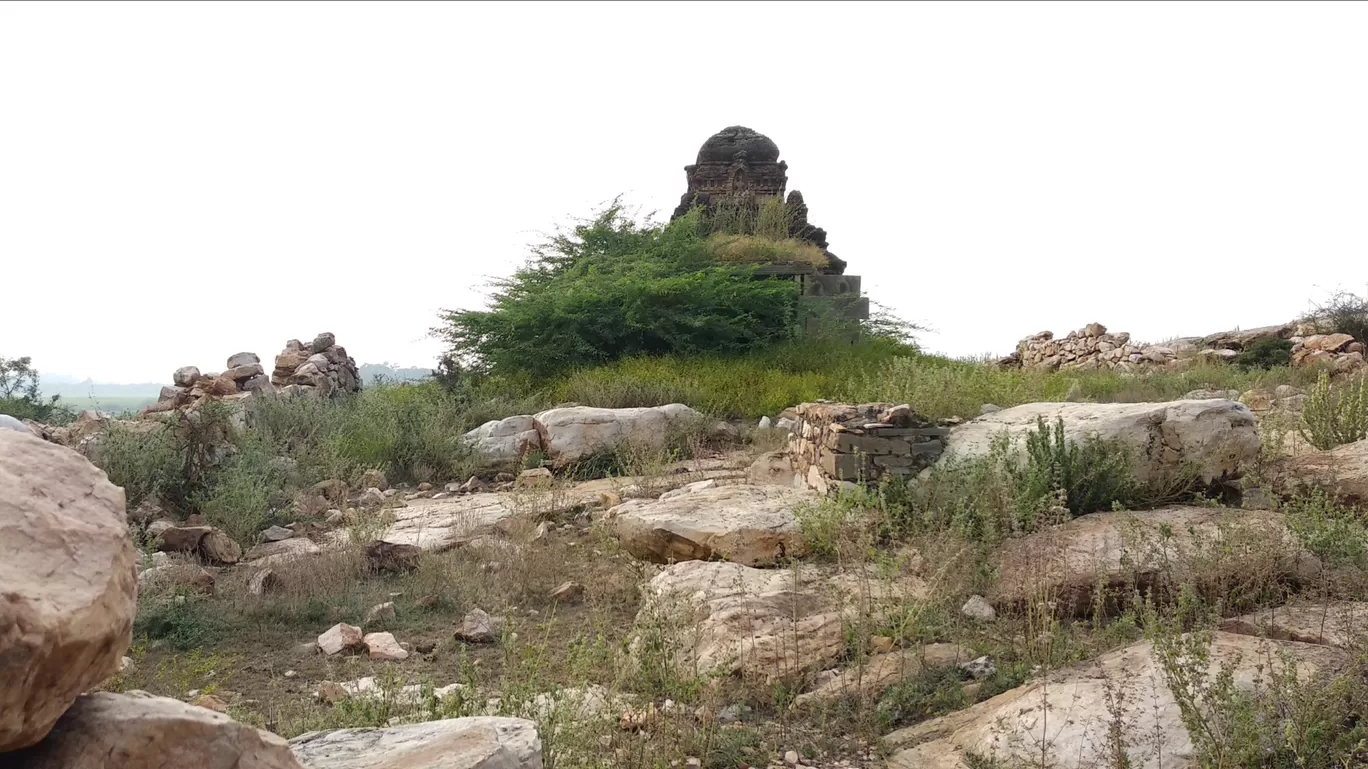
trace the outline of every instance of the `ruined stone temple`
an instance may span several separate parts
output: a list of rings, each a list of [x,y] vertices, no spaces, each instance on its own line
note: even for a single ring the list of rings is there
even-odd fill
[[[774,199],[786,200],[790,213],[789,236],[820,248],[829,261],[825,268],[790,264],[767,265],[759,270],[760,274],[793,280],[800,285],[806,306],[813,307],[819,303],[837,307],[848,318],[860,320],[869,318],[868,299],[860,296],[860,277],[845,274],[846,263],[829,251],[826,231],[808,222],[808,209],[799,190],[787,191],[787,163],[779,158],[780,150],[770,138],[744,126],[731,126],[705,140],[694,163],[685,167],[688,188],[670,220],[684,216],[696,204],[713,213],[724,205],[749,208],[753,213]]]

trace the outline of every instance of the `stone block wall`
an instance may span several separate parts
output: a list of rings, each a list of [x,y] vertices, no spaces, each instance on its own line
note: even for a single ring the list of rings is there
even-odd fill
[[[787,452],[800,479],[808,487],[825,492],[844,483],[874,483],[886,477],[911,476],[934,463],[943,451],[948,428],[935,425],[913,412],[909,406],[878,403],[856,405],[824,403],[805,403],[796,407],[796,422],[789,437]]]

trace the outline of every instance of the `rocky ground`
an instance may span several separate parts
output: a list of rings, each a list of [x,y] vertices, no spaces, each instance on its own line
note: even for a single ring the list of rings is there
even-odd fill
[[[869,518],[887,510],[834,497],[845,478],[822,477],[820,447],[801,473],[775,441],[660,462],[650,474],[575,482],[560,475],[556,456],[581,455],[590,444],[653,432],[672,410],[557,410],[488,424],[474,435],[492,455],[517,456],[531,442],[551,451],[551,468],[498,473],[445,487],[392,487],[378,474],[358,488],[326,481],[297,505],[318,509],[292,526],[273,526],[244,548],[209,525],[165,519],[151,506],[125,512],[122,492],[76,452],[15,430],[0,430],[0,578],[12,600],[0,606],[0,645],[8,664],[0,669],[0,759],[21,767],[104,766],[99,756],[119,756],[122,765],[275,767],[810,766],[952,767],[993,765],[1112,766],[1123,752],[1134,767],[1194,766],[1198,750],[1170,681],[1180,635],[1155,638],[1140,631],[1137,590],[1164,602],[1184,591],[1223,599],[1202,672],[1227,666],[1234,687],[1255,690],[1280,663],[1306,679],[1347,669],[1368,618],[1359,571],[1329,562],[1276,503],[1298,488],[1328,489],[1351,502],[1368,498],[1363,442],[1320,453],[1286,442],[1274,427],[1295,416],[1300,392],[1201,393],[1167,404],[1033,404],[995,411],[943,431],[944,453],[924,478],[993,451],[993,437],[1059,418],[1069,434],[1094,433],[1134,447],[1135,477],[1152,481],[1183,469],[1208,485],[1247,490],[1201,504],[1097,512],[986,545],[948,531],[921,530],[895,538]],[[899,427],[902,412],[884,405],[833,433],[939,434],[936,427]],[[880,437],[889,453],[915,450]]]

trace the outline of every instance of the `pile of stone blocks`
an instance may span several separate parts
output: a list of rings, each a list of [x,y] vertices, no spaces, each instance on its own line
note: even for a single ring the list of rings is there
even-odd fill
[[[311,343],[306,344],[296,339],[288,341],[284,349],[276,356],[270,382],[284,394],[302,393],[324,395],[355,392],[362,389],[357,364],[336,341],[333,333],[325,332],[315,337]]]
[[[797,422],[789,438],[787,452],[800,479],[807,486],[823,492],[839,487],[844,483],[873,484],[885,478],[912,476],[934,463],[944,449],[949,427],[938,426],[913,412],[909,405],[874,403],[857,405],[826,403],[803,403],[796,408]]]

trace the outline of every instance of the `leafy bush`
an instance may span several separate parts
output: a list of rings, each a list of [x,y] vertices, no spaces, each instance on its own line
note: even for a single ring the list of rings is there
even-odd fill
[[[1224,767],[1267,767],[1271,769],[1323,769],[1363,765],[1368,758],[1368,703],[1362,683],[1366,670],[1363,655],[1353,655],[1346,671],[1305,674],[1287,650],[1269,655],[1252,689],[1237,684],[1233,661],[1214,661],[1211,654],[1213,636],[1208,626],[1186,634],[1167,620],[1151,631],[1155,653],[1181,714],[1183,724],[1193,741],[1195,764],[1202,769],[1220,769]]]
[[[1260,339],[1251,344],[1248,348],[1240,352],[1233,361],[1235,365],[1244,370],[1257,369],[1268,369],[1276,367],[1285,367],[1291,365],[1292,349],[1293,345],[1291,341],[1282,339]]]
[[[124,488],[127,506],[132,510],[146,498],[165,499],[184,499],[193,492],[185,487],[184,460],[170,428],[158,427],[149,431],[140,431],[115,423],[107,429],[91,453],[91,460],[104,471],[111,482]]]
[[[226,459],[210,485],[196,500],[196,507],[210,523],[220,528],[239,542],[251,542],[257,533],[272,522],[272,515],[286,506],[291,498],[287,472],[282,464],[274,461],[258,435],[250,433],[237,441],[237,451]]]
[[[1348,382],[1338,389],[1332,387],[1328,373],[1321,371],[1315,385],[1308,393],[1302,409],[1300,432],[1309,443],[1318,449],[1325,450],[1368,438],[1368,380],[1357,378]]]
[[[443,311],[443,324],[432,331],[447,342],[452,356],[472,367],[498,373],[525,373],[540,379],[582,366],[605,363],[626,357],[748,352],[766,347],[792,336],[798,288],[789,281],[752,279],[753,268],[717,265],[710,256],[700,229],[697,211],[666,226],[640,225],[625,217],[616,202],[592,220],[551,238],[550,243],[535,249],[531,261],[510,278],[496,281],[490,309]]]
[[[1043,417],[1039,417],[1036,430],[1027,433],[1025,444],[1025,463],[1012,469],[1013,484],[1017,491],[1018,507],[1022,512],[1041,510],[1057,499],[1073,517],[1111,508],[1114,503],[1128,504],[1138,497],[1138,487],[1131,470],[1131,453],[1126,445],[1117,440],[1105,440],[1089,436],[1081,442],[1066,440],[1062,419],[1057,419],[1052,431]]]

